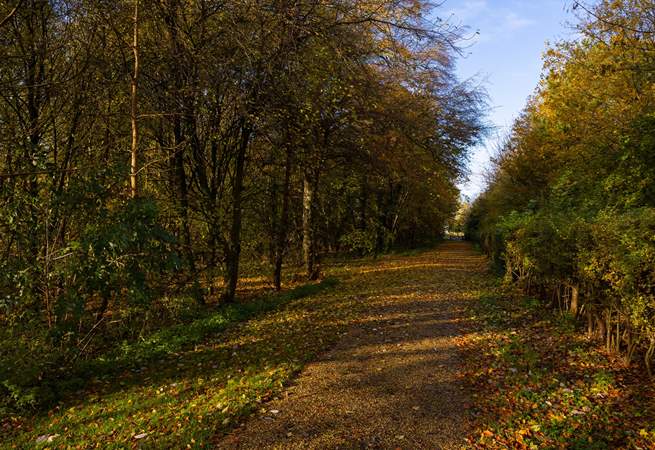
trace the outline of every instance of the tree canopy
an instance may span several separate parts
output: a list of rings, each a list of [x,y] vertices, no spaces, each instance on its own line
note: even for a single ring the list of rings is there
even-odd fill
[[[440,10],[423,1],[213,0],[10,0],[0,2],[0,311],[3,346],[0,390],[7,405],[39,403],[29,390],[54,367],[67,367],[93,353],[99,334],[113,340],[133,336],[161,312],[162,302],[169,297],[192,298],[200,305],[233,302],[243,270],[261,269],[270,275],[271,285],[281,289],[284,265],[303,260],[306,278],[319,278],[321,256],[349,252],[378,254],[396,246],[414,246],[439,237],[458,203],[457,181],[463,176],[467,149],[483,135],[484,94],[477,86],[458,80],[453,71],[463,30],[437,18]],[[30,351],[29,372],[10,369]]]

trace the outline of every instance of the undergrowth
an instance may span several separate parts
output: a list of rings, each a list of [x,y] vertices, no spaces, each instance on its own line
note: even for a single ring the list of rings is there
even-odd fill
[[[643,367],[626,367],[619,357],[606,353],[600,344],[585,337],[572,318],[564,320],[558,314],[546,311],[541,303],[534,299],[509,295],[497,290],[483,295],[469,309],[470,319],[477,332],[468,335],[465,345],[469,369],[466,375],[474,396],[476,431],[468,439],[470,446],[476,448],[524,448],[614,449],[618,448],[655,449],[655,385],[645,377]]]
[[[228,429],[263,402],[277,394],[302,365],[339,336],[339,331],[356,303],[349,297],[330,294],[339,283],[334,277],[320,283],[305,285],[283,293],[265,295],[249,301],[225,306],[206,317],[160,330],[137,342],[119,344],[110,352],[92,360],[81,362],[76,368],[46,382],[57,394],[60,401],[45,414],[36,409],[32,414],[8,414],[2,421],[0,448],[124,448],[138,445],[150,448],[208,448],[222,429]]]

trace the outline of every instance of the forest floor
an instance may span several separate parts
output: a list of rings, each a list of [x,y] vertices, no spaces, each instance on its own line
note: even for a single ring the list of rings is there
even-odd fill
[[[324,281],[224,309],[188,325],[163,330],[106,364],[95,364],[95,372],[79,388],[46,413],[36,413],[31,417],[11,417],[0,424],[0,448],[426,448],[655,448],[655,390],[639,368],[625,366],[571,328],[559,326],[534,302],[498,295],[495,278],[488,272],[486,260],[466,242],[447,242],[435,249],[329,264]]]

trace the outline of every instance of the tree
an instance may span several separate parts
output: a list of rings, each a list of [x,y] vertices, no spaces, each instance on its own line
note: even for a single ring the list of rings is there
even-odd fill
[[[509,136],[498,159],[490,185],[473,207],[469,222],[469,235],[476,236],[506,271],[506,280],[520,285],[575,317],[585,316],[589,335],[603,336],[608,348],[623,353],[629,362],[641,346],[648,366],[654,356],[652,327],[655,309],[655,297],[651,282],[655,269],[653,241],[645,230],[652,226],[654,164],[651,137],[653,104],[652,77],[653,36],[652,1],[599,1],[593,8],[577,3],[585,12],[578,27],[582,37],[576,41],[560,43],[547,51],[542,84]]]
[[[431,6],[411,0],[352,1],[278,0],[126,0],[107,2],[76,0],[17,0],[0,4],[0,323],[8,336],[25,335],[40,344],[33,378],[20,380],[20,386],[35,386],[51,366],[69,367],[109,342],[135,338],[161,311],[162,298],[195,298],[199,309],[236,301],[243,263],[251,271],[271,273],[274,289],[284,288],[284,266],[304,261],[304,272],[311,281],[320,276],[320,255],[330,252],[377,253],[401,245],[418,245],[438,237],[457,204],[456,182],[462,174],[467,148],[485,132],[481,117],[485,101],[478,87],[457,81],[453,68],[462,31],[443,22],[430,23]],[[23,348],[8,337],[11,353]]]

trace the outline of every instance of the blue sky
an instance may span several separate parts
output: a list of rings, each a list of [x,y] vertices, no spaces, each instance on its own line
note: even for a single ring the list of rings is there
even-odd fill
[[[470,181],[460,186],[463,194],[474,198],[484,187],[484,172],[489,166],[490,159],[496,150],[499,137],[504,135],[538,84],[542,66],[541,57],[547,41],[553,42],[563,38],[570,38],[573,34],[568,23],[575,19],[567,10],[571,0],[440,0],[444,3],[436,11],[441,18],[448,19],[454,24],[468,26],[471,32],[479,31],[479,35],[471,40],[464,51],[466,56],[459,60],[457,71],[461,79],[476,78],[482,81],[489,94],[491,110],[488,119],[495,129],[483,145],[473,150],[470,165]]]

